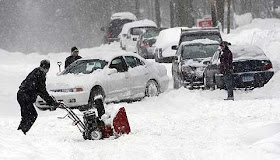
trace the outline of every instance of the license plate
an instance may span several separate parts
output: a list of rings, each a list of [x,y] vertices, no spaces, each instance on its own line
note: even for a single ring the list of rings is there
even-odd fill
[[[249,82],[254,81],[254,77],[252,76],[242,76],[242,81],[245,82]]]

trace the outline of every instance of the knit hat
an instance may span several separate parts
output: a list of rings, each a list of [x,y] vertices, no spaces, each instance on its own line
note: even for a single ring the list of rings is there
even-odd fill
[[[71,54],[72,56],[74,51],[79,51],[77,47],[75,46],[71,48]]]
[[[50,61],[45,59],[40,62],[40,67],[44,68],[45,69],[49,69],[50,67]]]

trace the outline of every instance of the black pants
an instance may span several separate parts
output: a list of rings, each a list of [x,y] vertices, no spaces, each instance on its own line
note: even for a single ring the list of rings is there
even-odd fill
[[[20,124],[18,128],[18,130],[22,130],[22,131],[24,134],[29,131],[36,119],[38,115],[36,111],[32,101],[30,101],[30,99],[28,95],[22,91],[18,91],[17,95],[17,99],[19,104],[21,108],[21,120]]]
[[[223,75],[224,81],[224,83],[227,90],[228,96],[229,97],[233,97],[234,96],[233,93],[233,80],[232,73],[231,72],[227,72]]]

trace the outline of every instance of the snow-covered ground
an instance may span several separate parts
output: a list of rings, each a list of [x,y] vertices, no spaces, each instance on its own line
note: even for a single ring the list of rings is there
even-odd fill
[[[106,139],[98,141],[85,141],[76,127],[71,125],[71,121],[67,119],[62,120],[57,118],[66,114],[63,110],[51,111],[38,111],[39,117],[30,131],[25,135],[16,130],[20,121],[20,109],[16,99],[16,93],[21,82],[33,68],[37,67],[42,59],[49,59],[51,63],[51,68],[48,74],[48,79],[58,73],[57,61],[64,61],[69,53],[61,53],[57,54],[51,53],[47,55],[15,53],[0,50],[0,89],[0,160],[17,160],[44,159],[48,160],[65,159],[73,160],[104,159],[108,160],[121,159],[144,159],[177,160],[181,159],[196,160],[200,159],[215,160],[243,160],[254,159],[265,160],[280,159],[280,71],[276,73],[269,83],[265,87],[249,91],[235,90],[235,101],[224,101],[227,92],[220,90],[211,91],[195,90],[188,90],[183,88],[173,91],[171,82],[169,90],[157,97],[151,98],[146,98],[139,102],[130,103],[110,104],[106,106],[107,110],[116,106],[125,106],[131,129],[131,134],[122,136],[117,139]],[[254,19],[252,23],[238,28],[223,38],[235,44],[245,43],[257,45],[263,49],[267,55],[273,62],[274,66],[277,70],[280,66],[280,20],[272,19]],[[88,56],[108,51],[120,51],[118,43],[107,45],[89,49],[81,49],[80,56]],[[171,64],[165,64],[171,80]]]

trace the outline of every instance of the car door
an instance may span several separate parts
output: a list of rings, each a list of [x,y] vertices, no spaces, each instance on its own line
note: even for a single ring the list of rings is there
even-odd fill
[[[117,101],[129,98],[130,96],[129,89],[130,91],[130,77],[128,72],[128,68],[122,56],[120,56],[115,58],[110,62],[109,67],[111,69],[116,69],[117,71],[117,73],[110,74],[108,77],[108,93],[107,98],[113,100],[113,101]]]
[[[216,51],[213,56],[211,60],[209,65],[206,68],[205,76],[207,76],[207,78],[210,82],[212,84],[214,83],[215,75],[215,74],[219,73],[219,69],[218,64],[219,66],[219,61],[220,51]]]
[[[128,66],[128,72],[130,76],[131,84],[131,89],[130,91],[131,95],[133,98],[138,97],[144,97],[145,93],[146,83],[148,82],[150,74],[149,75],[149,71],[146,66],[145,62],[134,56],[125,56],[125,60]]]

